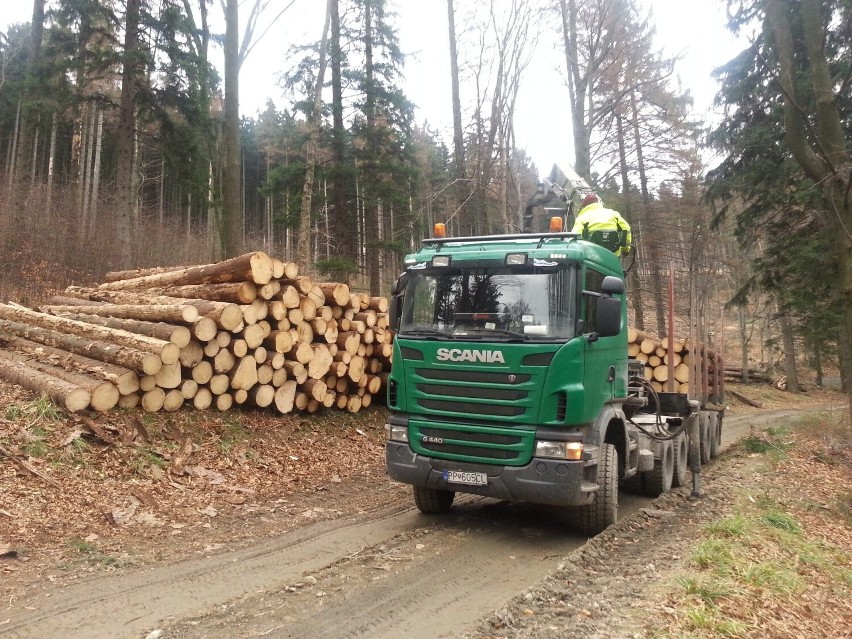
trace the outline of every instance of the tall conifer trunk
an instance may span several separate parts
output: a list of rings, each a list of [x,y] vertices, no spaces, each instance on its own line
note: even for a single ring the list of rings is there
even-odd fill
[[[133,262],[132,223],[134,207],[133,178],[132,180],[135,129],[136,125],[135,108],[137,88],[137,75],[136,68],[138,63],[139,23],[142,0],[127,0],[125,23],[125,33],[123,57],[122,86],[116,144],[116,182],[115,186],[116,204],[116,238],[121,268],[128,268]]]

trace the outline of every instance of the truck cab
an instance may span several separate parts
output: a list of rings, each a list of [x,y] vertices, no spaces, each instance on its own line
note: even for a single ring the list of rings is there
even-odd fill
[[[629,429],[623,406],[628,400],[628,369],[625,285],[621,262],[613,253],[572,233],[551,233],[427,239],[417,252],[405,258],[406,269],[394,286],[391,320],[396,332],[391,373],[388,380],[387,469],[391,478],[412,485],[416,504],[423,513],[446,512],[458,491],[508,500],[577,507],[583,531],[595,535],[617,519],[618,482],[641,469],[635,438]]]

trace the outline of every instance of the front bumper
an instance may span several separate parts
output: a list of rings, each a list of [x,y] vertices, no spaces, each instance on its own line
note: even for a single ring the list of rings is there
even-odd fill
[[[587,462],[535,458],[528,464],[520,467],[461,463],[425,457],[414,452],[407,442],[389,441],[386,445],[386,463],[389,476],[398,482],[439,490],[447,490],[481,495],[507,501],[517,501],[564,506],[579,506],[591,503],[598,488],[596,483],[584,480],[584,472]],[[461,485],[444,481],[443,470],[457,470],[486,473],[489,482],[486,486]]]

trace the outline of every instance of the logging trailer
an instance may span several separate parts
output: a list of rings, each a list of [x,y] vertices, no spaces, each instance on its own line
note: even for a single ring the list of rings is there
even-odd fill
[[[549,231],[474,237],[444,237],[444,224],[405,260],[406,269],[392,287],[391,326],[397,331],[389,380],[386,465],[390,478],[413,486],[414,501],[422,513],[445,513],[451,508],[456,491],[501,499],[571,507],[584,534],[595,535],[618,520],[618,487],[654,496],[686,483],[691,469],[693,493],[698,494],[700,465],[719,453],[724,394],[721,359],[699,344],[692,348],[690,391],[670,376],[662,387],[650,384],[643,361],[629,357],[625,277],[620,259],[607,249],[561,230],[573,211],[573,200],[589,189],[575,173],[569,179],[556,167],[535,201],[540,205],[552,193],[568,207],[564,215],[551,218]]]

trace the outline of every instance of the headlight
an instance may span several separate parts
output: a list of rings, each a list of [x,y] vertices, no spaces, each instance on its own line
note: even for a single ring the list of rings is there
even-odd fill
[[[579,442],[543,441],[536,441],[535,457],[539,457],[568,460],[582,460],[583,444]]]
[[[386,423],[385,428],[387,439],[391,441],[409,442],[408,434],[408,430],[407,426],[398,425]]]

